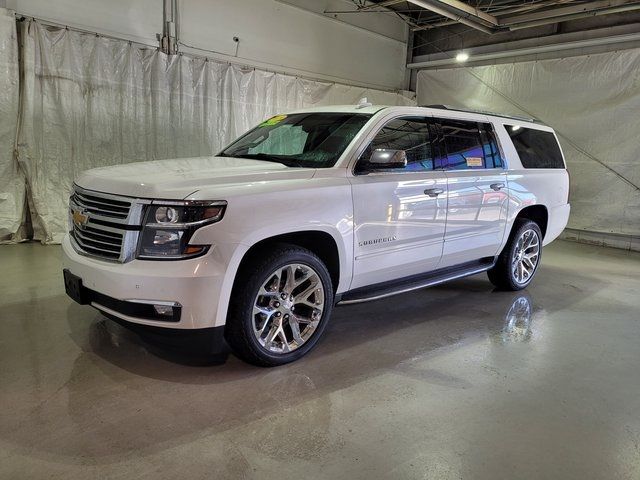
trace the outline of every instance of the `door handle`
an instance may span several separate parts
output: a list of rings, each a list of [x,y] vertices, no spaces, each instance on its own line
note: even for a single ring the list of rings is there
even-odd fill
[[[504,183],[495,183],[490,185],[490,188],[494,190],[494,191],[498,191],[505,187]]]
[[[431,188],[424,190],[424,194],[429,196],[432,197],[436,197],[441,194],[444,193],[444,190],[440,188]]]

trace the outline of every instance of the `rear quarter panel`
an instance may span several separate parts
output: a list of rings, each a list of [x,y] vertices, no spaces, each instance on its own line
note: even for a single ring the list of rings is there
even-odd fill
[[[507,230],[509,232],[519,212],[526,207],[533,205],[542,205],[546,207],[548,212],[548,223],[543,245],[547,245],[557,237],[567,225],[570,208],[568,203],[569,187],[569,176],[566,169],[554,168],[531,168],[527,169],[523,167],[518,154],[505,128],[505,123],[493,121],[507,164],[507,176],[509,199]],[[510,119],[506,125],[520,125],[524,127],[532,127],[528,123]],[[552,128],[536,125],[536,128],[553,132]],[[504,245],[509,238],[505,234]]]

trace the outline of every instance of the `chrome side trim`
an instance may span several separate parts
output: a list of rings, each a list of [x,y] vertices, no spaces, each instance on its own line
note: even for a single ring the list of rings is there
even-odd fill
[[[370,297],[364,297],[351,300],[346,300],[338,302],[337,305],[345,305],[362,303],[377,300],[404,293],[440,284],[469,276],[486,271],[492,268],[495,264],[491,264],[486,266],[465,272],[462,272],[451,276],[427,280],[425,282],[409,287],[387,292]]]

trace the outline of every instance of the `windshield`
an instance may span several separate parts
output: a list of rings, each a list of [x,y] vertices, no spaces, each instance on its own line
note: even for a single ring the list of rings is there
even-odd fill
[[[278,115],[267,120],[237,140],[222,152],[220,156],[237,157],[277,162],[294,167],[326,168],[333,166],[343,152],[371,116],[367,114],[339,113],[301,113],[289,115]]]

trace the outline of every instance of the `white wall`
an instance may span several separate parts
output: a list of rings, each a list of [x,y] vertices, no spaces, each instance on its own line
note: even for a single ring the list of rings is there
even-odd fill
[[[181,41],[194,48],[182,47],[182,51],[201,54],[272,70],[322,79],[386,89],[399,89],[403,87],[405,55],[405,43],[399,40],[407,28],[398,21],[378,16],[372,17],[371,30],[365,29],[362,18],[357,19],[357,26],[345,23],[348,19],[329,17],[320,13],[327,9],[353,10],[353,3],[342,0],[317,0],[312,4],[299,0],[181,0],[180,5]],[[7,7],[22,14],[153,45],[157,44],[155,35],[162,30],[162,0],[7,0]],[[212,50],[219,54],[208,53],[196,49]],[[238,46],[233,40],[234,35],[240,38]]]

